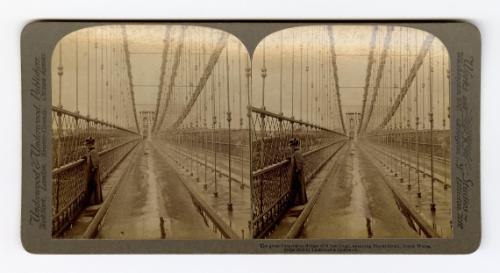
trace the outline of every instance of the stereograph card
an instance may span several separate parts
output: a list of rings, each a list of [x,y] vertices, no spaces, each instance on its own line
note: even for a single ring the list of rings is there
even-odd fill
[[[23,149],[22,208],[21,239],[26,250],[33,253],[414,253],[471,253],[479,247],[481,234],[479,153],[481,44],[479,31],[470,23],[457,21],[54,21],[28,23],[21,35]]]

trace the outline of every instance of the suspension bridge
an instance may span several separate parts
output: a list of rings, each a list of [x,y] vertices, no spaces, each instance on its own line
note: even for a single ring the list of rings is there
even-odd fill
[[[52,155],[52,233],[55,238],[148,239],[345,238],[449,238],[452,234],[451,219],[449,58],[446,49],[440,41],[429,33],[410,28],[391,26],[313,26],[288,29],[267,36],[250,56],[237,38],[218,30],[193,26],[131,25],[113,25],[82,29],[65,36],[55,48],[52,60]],[[88,151],[84,141],[93,137],[99,156],[99,172],[104,201],[97,205],[89,205],[86,173],[89,167]],[[303,174],[308,201],[300,205],[294,204],[291,138],[299,140],[304,163]]]
[[[317,26],[292,28],[269,35],[259,44],[252,58],[253,79],[251,114],[252,228],[253,238],[417,238],[449,238],[451,234],[450,148],[449,111],[449,67],[447,51],[441,42],[429,33],[404,27],[366,26]],[[293,138],[299,139],[304,162],[303,173],[308,199],[306,204],[294,205],[292,162],[292,152],[288,141]]]
[[[53,159],[52,231],[55,238],[146,239],[213,239],[222,238],[241,239],[249,237],[250,201],[249,134],[246,110],[249,100],[249,58],[244,48],[237,39],[221,31],[191,26],[151,26],[115,25],[82,29],[65,36],[56,46],[53,57],[52,127]],[[90,137],[94,138],[99,156],[99,173],[104,200],[101,204],[89,206],[86,173],[88,166],[85,140]]]

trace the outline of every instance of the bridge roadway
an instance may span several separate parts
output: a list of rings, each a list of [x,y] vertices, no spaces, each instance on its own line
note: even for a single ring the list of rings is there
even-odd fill
[[[412,188],[410,189],[381,164],[376,158],[385,158],[381,153],[381,147],[350,141],[344,147],[344,152],[333,158],[318,175],[307,188],[309,202],[306,206],[312,206],[311,210],[303,209],[302,213],[308,213],[298,238],[330,238],[334,239],[365,238],[416,238],[424,235],[413,229],[405,215],[401,211],[396,201],[395,194],[404,199],[409,205],[412,212],[416,214],[427,225],[432,227],[439,237],[449,237],[451,233],[449,196],[452,192],[441,187],[435,187],[435,199],[437,210],[435,214],[430,213],[430,178],[421,175],[421,185],[422,199],[417,198],[415,182],[416,174],[412,169]],[[275,229],[270,238],[282,238],[292,230],[297,218],[289,217],[290,210]],[[316,193],[319,193],[315,202],[310,204]],[[403,167],[403,173],[407,174],[407,167]],[[314,181],[318,180],[325,180],[322,184]],[[439,166],[441,170],[445,170],[445,166]]]
[[[204,190],[202,184],[189,175],[190,170],[175,163],[175,154],[170,145],[158,140],[144,140],[110,177],[109,180],[118,180],[122,179],[119,183],[106,181],[103,186],[105,199],[113,196],[105,215],[95,236],[100,239],[220,239],[222,235],[206,215],[201,214],[199,209],[193,201],[192,191],[213,209],[218,218],[224,222],[241,238],[249,235],[248,222],[250,213],[249,188],[233,187],[232,193],[233,203],[233,211],[227,211],[227,179],[218,179],[219,197],[215,198],[209,188]],[[86,209],[76,221],[73,228],[65,234],[67,238],[78,238],[89,225],[90,219],[84,214],[95,214]],[[214,175],[211,170],[207,168],[207,184],[213,184]],[[116,184],[120,184],[115,194],[111,194],[109,189]],[[226,171],[221,164],[217,166],[222,172]],[[203,166],[198,168],[203,171]]]
[[[137,160],[134,164],[130,174],[126,177],[116,194],[101,225],[97,238],[104,239],[210,239],[217,237],[206,225],[193,203],[189,192],[183,184],[179,175],[173,167],[169,165],[161,154],[150,141],[145,141],[138,147],[140,150]]]
[[[179,159],[177,166],[181,165],[184,172],[185,180],[191,181],[191,183],[207,202],[209,206],[215,209],[226,224],[231,227],[233,231],[237,233],[240,238],[246,238],[250,235],[249,224],[251,217],[250,189],[248,176],[249,172],[249,167],[248,162],[243,159],[244,177],[243,179],[244,187],[241,187],[241,159],[237,156],[232,156],[232,163],[231,167],[232,173],[232,204],[233,210],[229,211],[227,207],[229,196],[229,188],[227,175],[228,171],[228,156],[221,153],[217,153],[217,177],[213,171],[213,154],[209,153],[207,157],[207,188],[204,187],[204,178],[205,168],[203,164],[192,164],[192,159],[196,162],[203,162],[204,158],[201,149],[193,149],[193,151],[161,141],[152,141],[164,155],[170,155],[170,159]],[[217,179],[217,197],[214,197],[215,176]],[[196,173],[200,181],[195,180]],[[180,158],[179,153],[185,156]],[[173,160],[170,164],[176,164]],[[190,175],[192,169],[193,176]]]
[[[344,155],[344,159],[337,161],[339,165],[338,169],[330,174],[316,204],[312,210],[301,234],[300,238],[336,238],[340,239],[359,238],[407,238],[418,237],[417,233],[408,225],[405,217],[401,214],[389,188],[384,184],[384,179],[373,164],[361,151],[354,142],[350,142],[347,147],[348,151]]]
[[[452,233],[451,216],[451,208],[452,192],[449,188],[450,182],[449,176],[450,170],[450,165],[448,165],[442,160],[435,160],[434,165],[435,172],[434,175],[435,179],[434,188],[434,202],[437,210],[434,213],[430,211],[431,199],[431,182],[430,171],[428,167],[430,164],[429,160],[420,166],[420,183],[421,199],[417,196],[418,188],[416,180],[416,173],[413,164],[403,164],[403,175],[405,179],[403,182],[390,171],[390,167],[381,163],[381,159],[387,158],[385,153],[389,150],[374,145],[364,144],[359,146],[370,154],[373,162],[378,165],[379,169],[384,173],[386,180],[399,194],[403,198],[412,206],[414,213],[418,214],[429,226],[433,228],[437,235],[444,238],[450,238]],[[407,178],[409,172],[411,178],[410,183],[411,187],[409,189]],[[442,186],[446,182],[447,187]]]

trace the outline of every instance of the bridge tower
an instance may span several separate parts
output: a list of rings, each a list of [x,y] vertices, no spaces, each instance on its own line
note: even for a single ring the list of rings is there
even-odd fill
[[[357,128],[360,122],[361,114],[360,112],[346,112],[345,115],[346,115],[346,119],[348,122],[348,135],[351,140],[357,140],[357,132],[356,128]]]

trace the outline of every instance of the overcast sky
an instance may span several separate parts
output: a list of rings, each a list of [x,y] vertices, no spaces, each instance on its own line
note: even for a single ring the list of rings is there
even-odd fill
[[[262,106],[262,74],[264,45],[267,76],[265,80],[264,101],[267,110],[280,113],[280,91],[281,93],[281,110],[285,116],[292,116],[292,84],[293,88],[293,116],[336,129],[340,126],[335,93],[334,71],[331,58],[330,30],[325,26],[311,26],[288,29],[271,34],[260,43],[252,57],[252,104],[258,107]],[[78,110],[81,114],[95,116],[113,121],[131,115],[131,100],[125,86],[127,71],[123,49],[123,29],[117,25],[83,29],[65,36],[55,49],[52,62],[53,104],[59,105],[59,86],[57,68],[61,61],[63,68],[61,102],[65,109],[77,111],[76,93],[78,85]],[[387,26],[337,26],[332,27],[341,105],[344,112],[361,112],[362,99],[372,35],[376,30],[374,56],[370,86],[374,87],[377,68],[379,68]],[[152,24],[148,25],[127,25],[125,29],[130,55],[130,66],[137,110],[156,110],[166,26]],[[406,78],[427,33],[413,29],[394,27],[389,45],[390,49],[380,86],[391,87],[380,90],[379,100],[385,100],[375,112],[388,111],[390,96],[395,96]],[[188,27],[183,39],[185,47],[175,85],[197,84],[218,38],[224,32],[208,28]],[[239,116],[240,83],[242,87],[242,106],[247,105],[247,95],[245,85],[245,73],[247,52],[236,37],[230,35],[228,40],[230,73],[229,80],[231,108],[236,125],[240,117],[245,118],[245,111]],[[448,57],[439,40],[434,39],[432,54],[435,71],[433,75],[434,109],[442,109],[447,105],[449,84],[445,76],[448,63]],[[174,122],[195,88],[174,88],[174,99],[167,115],[167,122]],[[174,26],[169,34],[170,48],[167,58],[166,81],[170,79],[175,49],[180,40],[181,26]],[[429,66],[424,59],[423,69],[419,74],[421,101],[429,102],[429,94],[423,90],[429,87]],[[222,99],[227,96],[223,82],[220,91],[215,92],[218,121],[226,119],[227,106]],[[409,94],[410,100],[404,103],[406,119],[414,120],[415,108],[415,82]],[[217,75],[216,82],[225,80],[225,56],[223,51],[214,70]],[[195,107],[199,111],[213,112],[209,97],[200,96]],[[113,75],[122,79],[123,86],[117,81],[105,83]],[[444,110],[435,112],[440,121],[448,113]],[[200,113],[193,113],[189,122],[200,120]],[[421,105],[421,113],[429,112],[428,106]],[[211,83],[209,80],[204,90],[207,94]],[[198,58],[201,51],[205,50],[204,58]],[[402,74],[398,75],[398,66],[402,66]],[[202,104],[208,104],[207,109],[203,109]],[[372,93],[367,95],[371,99]],[[101,63],[104,69],[100,70]]]

